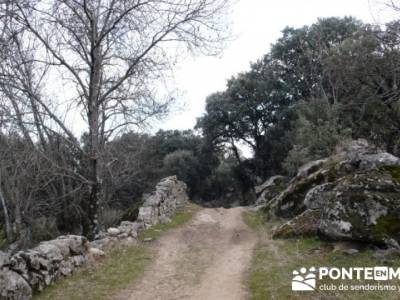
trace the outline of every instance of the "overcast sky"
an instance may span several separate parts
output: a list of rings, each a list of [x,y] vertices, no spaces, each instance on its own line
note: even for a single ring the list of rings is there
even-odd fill
[[[262,57],[269,50],[270,44],[275,42],[280,36],[282,29],[287,26],[298,27],[312,24],[320,17],[343,16],[353,16],[366,22],[385,22],[389,17],[371,3],[378,0],[277,0],[240,0],[233,8],[232,22],[233,26],[233,34],[237,38],[227,46],[221,57],[204,57],[188,58],[181,62],[175,73],[175,81],[178,88],[183,94],[180,100],[186,103],[184,111],[172,115],[158,128],[167,129],[184,129],[193,128],[197,118],[204,113],[205,99],[211,93],[223,90],[227,80],[236,73],[248,70],[250,62]]]

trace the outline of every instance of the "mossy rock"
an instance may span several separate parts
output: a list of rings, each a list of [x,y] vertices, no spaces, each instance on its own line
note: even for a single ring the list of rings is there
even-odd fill
[[[317,235],[319,224],[320,217],[321,213],[319,210],[307,210],[301,214],[293,219],[282,225],[273,232],[273,239],[279,238],[284,239],[296,237],[304,237],[313,236]]]
[[[324,206],[321,219],[320,230],[324,235],[332,239],[339,240],[347,239],[382,244],[388,239],[394,239],[400,242],[400,184],[394,176],[393,171],[380,168],[380,169],[365,171],[346,176],[339,180],[335,188],[330,192],[325,194],[327,201],[325,208]]]

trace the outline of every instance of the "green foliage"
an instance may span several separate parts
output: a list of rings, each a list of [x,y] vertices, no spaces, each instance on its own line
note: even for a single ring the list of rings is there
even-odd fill
[[[341,138],[342,133],[337,124],[342,121],[338,103],[342,103],[342,93],[351,94],[353,90],[342,90],[336,72],[327,72],[331,53],[351,40],[362,39],[363,35],[359,32],[370,32],[369,27],[352,18],[328,18],[319,20],[315,24],[296,29],[290,28],[283,29],[283,36],[272,46],[271,51],[262,59],[251,65],[250,71],[238,75],[229,80],[225,91],[211,95],[207,100],[206,113],[198,122],[197,127],[202,129],[205,136],[215,144],[227,148],[235,148],[235,143],[243,142],[253,150],[256,176],[266,177],[283,171],[282,163],[289,154],[285,167],[291,173],[302,162],[328,153],[334,143]],[[304,148],[304,139],[311,136],[314,141],[313,145]],[[321,103],[311,99],[324,99]],[[310,113],[305,107],[310,103]],[[301,109],[300,117],[296,109]],[[295,134],[286,133],[297,130]],[[319,118],[318,110],[323,113]],[[314,128],[306,129],[311,124]]]
[[[310,101],[301,103],[297,106],[296,110],[298,114],[298,118],[294,123],[293,129],[289,136],[292,138],[293,147],[289,152],[284,164],[285,168],[289,174],[294,175],[300,166],[310,161],[326,157],[332,154],[337,144],[341,141],[351,136],[351,129],[342,128],[339,119],[339,114],[340,108],[339,104],[331,104],[325,99],[314,99]]]
[[[191,189],[191,192],[194,193],[198,192],[199,182],[200,184],[201,174],[200,163],[197,157],[195,157],[192,151],[184,150],[177,150],[168,154],[164,157],[163,166],[167,173],[173,175],[177,175],[179,180],[181,180],[188,184]]]

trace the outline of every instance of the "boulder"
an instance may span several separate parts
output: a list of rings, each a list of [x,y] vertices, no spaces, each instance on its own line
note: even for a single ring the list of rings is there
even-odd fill
[[[283,176],[277,175],[271,177],[261,185],[255,187],[255,192],[257,196],[260,196],[263,191],[264,193],[264,190],[273,186],[279,185],[285,181],[285,177]]]
[[[118,228],[121,232],[122,233],[124,233],[131,237],[136,238],[137,238],[137,232],[142,228],[141,223],[135,222],[133,222],[123,221]]]
[[[14,260],[18,256],[25,261],[29,270],[35,270],[37,271],[41,269],[48,269],[51,262],[49,262],[44,255],[34,250],[29,250],[25,251],[22,251],[18,253],[14,256]]]
[[[67,239],[57,239],[47,242],[49,243],[56,246],[60,251],[62,256],[63,256],[63,259],[66,259],[71,256],[70,247],[70,241]]]
[[[324,193],[331,190],[335,187],[335,183],[328,183],[330,182],[319,185],[318,185],[310,189],[307,193],[304,199],[304,204],[307,209],[322,209],[324,205],[326,202],[326,198]]]
[[[328,160],[327,157],[326,159],[322,159],[314,161],[312,161],[300,167],[294,180],[297,180],[308,177],[311,174],[320,169],[321,169]]]
[[[122,232],[117,228],[108,228],[107,232],[110,236],[114,236],[114,237],[119,235]]]
[[[297,175],[291,180],[285,189],[276,196],[263,204],[263,210],[281,217],[286,217],[288,218],[296,216],[308,208],[315,209],[324,204],[324,192],[334,187],[337,181],[346,176],[360,172],[381,169],[381,168],[390,169],[394,172],[400,167],[400,159],[371,145],[366,140],[360,139],[344,143],[337,151],[337,153],[328,158],[315,161],[308,163],[300,168]],[[398,175],[400,178],[400,170]]]
[[[23,256],[24,252],[22,251],[20,251],[18,252],[10,258],[10,269],[11,269],[19,273],[20,274],[26,274],[28,271],[28,267],[27,262],[24,258]]]
[[[52,244],[50,240],[49,242],[43,242],[32,250],[36,252],[40,255],[44,257],[48,260],[52,262],[60,262],[63,260],[63,256],[61,251],[57,246],[53,244]]]
[[[308,176],[303,178],[298,178],[294,180],[280,193],[275,197],[266,202],[263,206],[263,210],[279,217],[291,218],[296,216],[301,213],[306,209],[304,202],[305,197],[309,190],[316,186],[326,183],[328,180],[328,170],[324,169],[320,169],[316,171]]]
[[[384,244],[389,238],[400,242],[400,182],[390,171],[384,170],[371,170],[367,172],[356,173],[342,178],[337,182],[335,187],[330,191],[322,192],[321,197],[325,197],[325,203],[322,211],[319,231],[328,238],[335,240],[356,240],[380,244]]]
[[[30,286],[26,280],[22,276],[15,272],[7,269],[2,269],[4,270],[0,270],[0,299],[7,299],[24,300],[32,298],[32,290]]]
[[[87,260],[86,257],[87,256],[80,255],[76,255],[78,256],[74,256],[69,259],[69,260],[73,265],[76,268],[78,268],[85,264]]]
[[[73,273],[73,272],[75,268],[71,260],[64,260],[66,261],[62,261],[59,266],[59,272],[60,276],[64,276],[62,277],[68,276]]]
[[[306,210],[301,214],[289,221],[279,227],[273,231],[272,238],[290,238],[300,236],[312,236],[317,234],[319,225],[321,212],[318,210]]]
[[[105,252],[100,249],[96,248],[92,248],[94,247],[90,248],[88,253],[89,257],[95,260],[99,259],[100,258],[105,256]]]
[[[89,245],[87,238],[83,236],[73,235],[64,235],[66,236],[61,236],[56,239],[54,244],[59,245],[60,241],[60,240],[68,244],[70,250],[70,254],[73,255],[80,255],[84,254],[88,251]]]
[[[270,177],[268,180],[261,185],[255,187],[256,197],[257,195],[256,206],[257,206],[265,204],[267,201],[275,197],[276,196],[284,189],[285,185],[285,177],[278,175],[276,176]]]

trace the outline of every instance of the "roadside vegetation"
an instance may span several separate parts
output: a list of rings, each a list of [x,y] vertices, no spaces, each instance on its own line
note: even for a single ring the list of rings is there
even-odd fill
[[[200,207],[192,203],[188,203],[182,210],[177,212],[170,222],[155,225],[139,233],[138,238],[141,241],[149,241],[157,239],[164,233],[169,230],[175,228],[188,222],[191,220],[193,215]]]
[[[45,299],[74,300],[83,299],[90,300],[105,299],[110,296],[113,292],[126,287],[137,279],[144,271],[147,264],[153,259],[153,255],[145,245],[136,245],[124,248],[119,248],[108,253],[102,260],[83,268],[71,277],[66,278],[47,288],[42,292],[35,295],[33,299]]]
[[[259,233],[259,242],[255,248],[251,265],[248,273],[247,282],[251,300],[282,299],[399,299],[399,291],[326,291],[304,292],[292,292],[291,288],[292,272],[301,268],[320,267],[343,267],[347,268],[354,267],[371,267],[383,265],[396,268],[400,265],[400,257],[383,261],[373,257],[373,251],[368,248],[355,254],[349,255],[335,249],[335,245],[321,240],[316,237],[281,240],[272,240],[271,235],[271,229],[279,223],[275,222],[265,222],[262,214],[250,212],[244,214],[245,223]],[[317,281],[317,287],[325,284],[328,289],[331,283],[338,287],[342,282],[349,285],[376,284],[376,281],[356,280],[334,281],[325,280]],[[393,284],[397,286],[398,282],[385,281],[384,284]]]
[[[107,253],[106,256],[95,264],[91,264],[81,269],[75,274],[60,281],[34,296],[35,300],[55,299],[60,300],[76,300],[80,299],[91,300],[96,300],[107,299],[115,292],[123,289],[127,287],[140,277],[144,272],[146,267],[155,258],[155,254],[149,244],[141,242],[148,238],[154,240],[159,238],[168,231],[190,221],[194,212],[198,209],[198,206],[190,203],[183,208],[168,223],[156,225],[139,233],[139,244],[127,247],[119,247]]]

